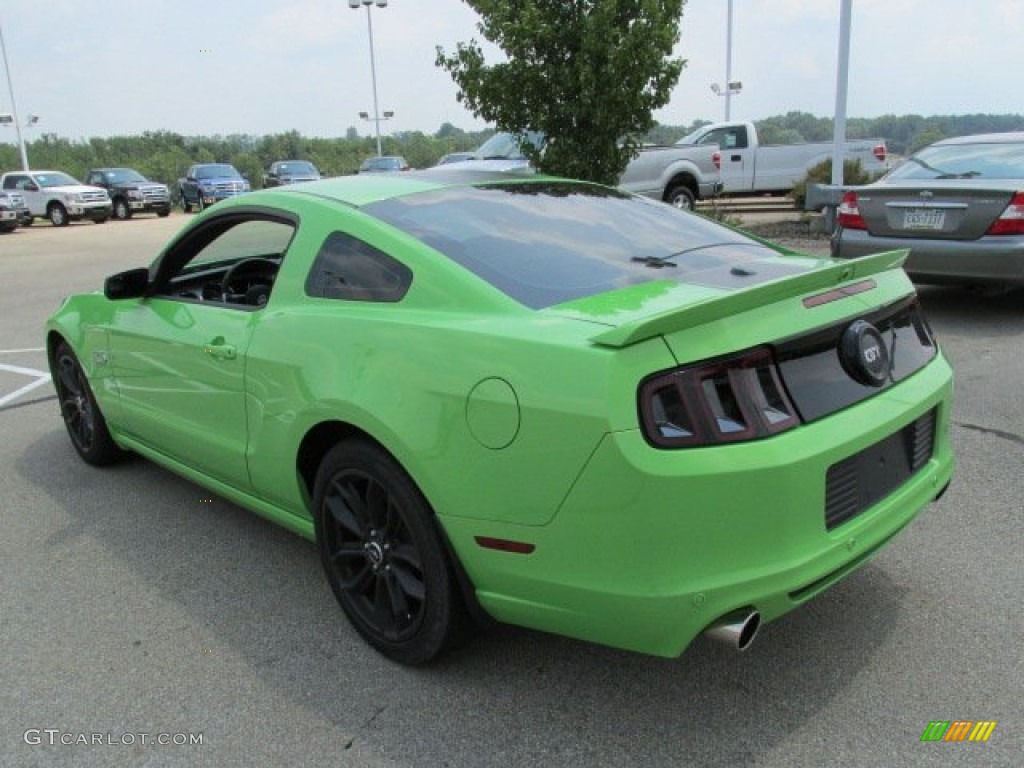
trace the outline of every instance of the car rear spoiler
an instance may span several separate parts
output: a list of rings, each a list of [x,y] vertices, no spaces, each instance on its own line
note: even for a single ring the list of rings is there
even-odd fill
[[[879,253],[847,261],[838,261],[812,268],[806,272],[772,281],[693,304],[625,323],[591,337],[591,342],[597,345],[620,348],[657,336],[695,327],[747,310],[802,295],[812,291],[837,289],[841,284],[901,267],[910,253],[906,249]]]

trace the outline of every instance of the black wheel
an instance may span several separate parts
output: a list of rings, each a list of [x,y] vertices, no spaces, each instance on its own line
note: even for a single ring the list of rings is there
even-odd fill
[[[183,209],[184,212],[187,213],[191,212],[192,206],[187,197],[184,190],[180,190]]]
[[[55,350],[54,361],[55,382],[62,416],[73,446],[84,461],[92,465],[101,466],[111,464],[122,456],[123,452],[113,441],[78,360],[68,345],[62,341]]]
[[[107,222],[109,217],[99,217],[101,218],[94,219],[94,223],[99,224],[103,224]]]
[[[695,199],[694,195],[688,187],[680,185],[672,188],[666,196],[665,201],[677,208],[691,211],[695,209]]]
[[[47,213],[49,220],[54,227],[60,227],[67,226],[69,222],[67,211],[62,204],[54,202],[50,204]]]
[[[115,219],[122,220],[126,220],[132,218],[132,209],[125,199],[119,197],[114,200],[112,212]]]
[[[457,642],[468,628],[468,616],[434,515],[414,483],[386,452],[368,441],[350,440],[337,444],[324,458],[317,473],[314,492],[316,538],[327,578],[344,612],[360,635],[380,653],[402,664],[426,663]]]
[[[169,207],[165,209],[161,209],[157,211],[158,216],[162,218],[169,216],[171,212]]]

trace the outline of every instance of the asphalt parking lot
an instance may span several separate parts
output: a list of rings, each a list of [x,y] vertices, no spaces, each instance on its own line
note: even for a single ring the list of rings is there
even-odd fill
[[[345,621],[322,575],[313,545],[141,459],[100,471],[80,462],[65,435],[41,351],[43,322],[67,293],[98,288],[106,274],[146,264],[186,216],[54,228],[42,224],[0,237],[0,504],[3,534],[0,538],[0,766],[600,766],[1019,766],[1024,752],[1024,600],[1024,501],[1024,292],[982,299],[959,289],[922,289],[926,311],[957,373],[953,436],[959,460],[953,486],[871,563],[800,610],[764,628],[749,652],[738,654],[700,638],[677,661],[644,657],[510,627],[499,628],[428,669],[407,669],[387,662],[367,647]],[[931,720],[996,721],[985,743],[921,742]]]

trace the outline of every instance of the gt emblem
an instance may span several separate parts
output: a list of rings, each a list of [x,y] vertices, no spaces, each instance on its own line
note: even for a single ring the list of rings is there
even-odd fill
[[[867,386],[882,387],[891,375],[891,362],[883,337],[876,327],[864,320],[858,320],[850,325],[842,334],[838,348],[839,357],[844,370],[856,381]]]

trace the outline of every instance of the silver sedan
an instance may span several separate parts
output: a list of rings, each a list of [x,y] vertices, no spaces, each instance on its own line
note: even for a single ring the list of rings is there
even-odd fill
[[[838,228],[832,239],[833,255],[847,259],[887,250],[910,249],[905,269],[916,282],[1012,287],[1024,285],[1024,132],[979,135],[947,139],[923,149],[875,183],[846,192],[838,212]]]

